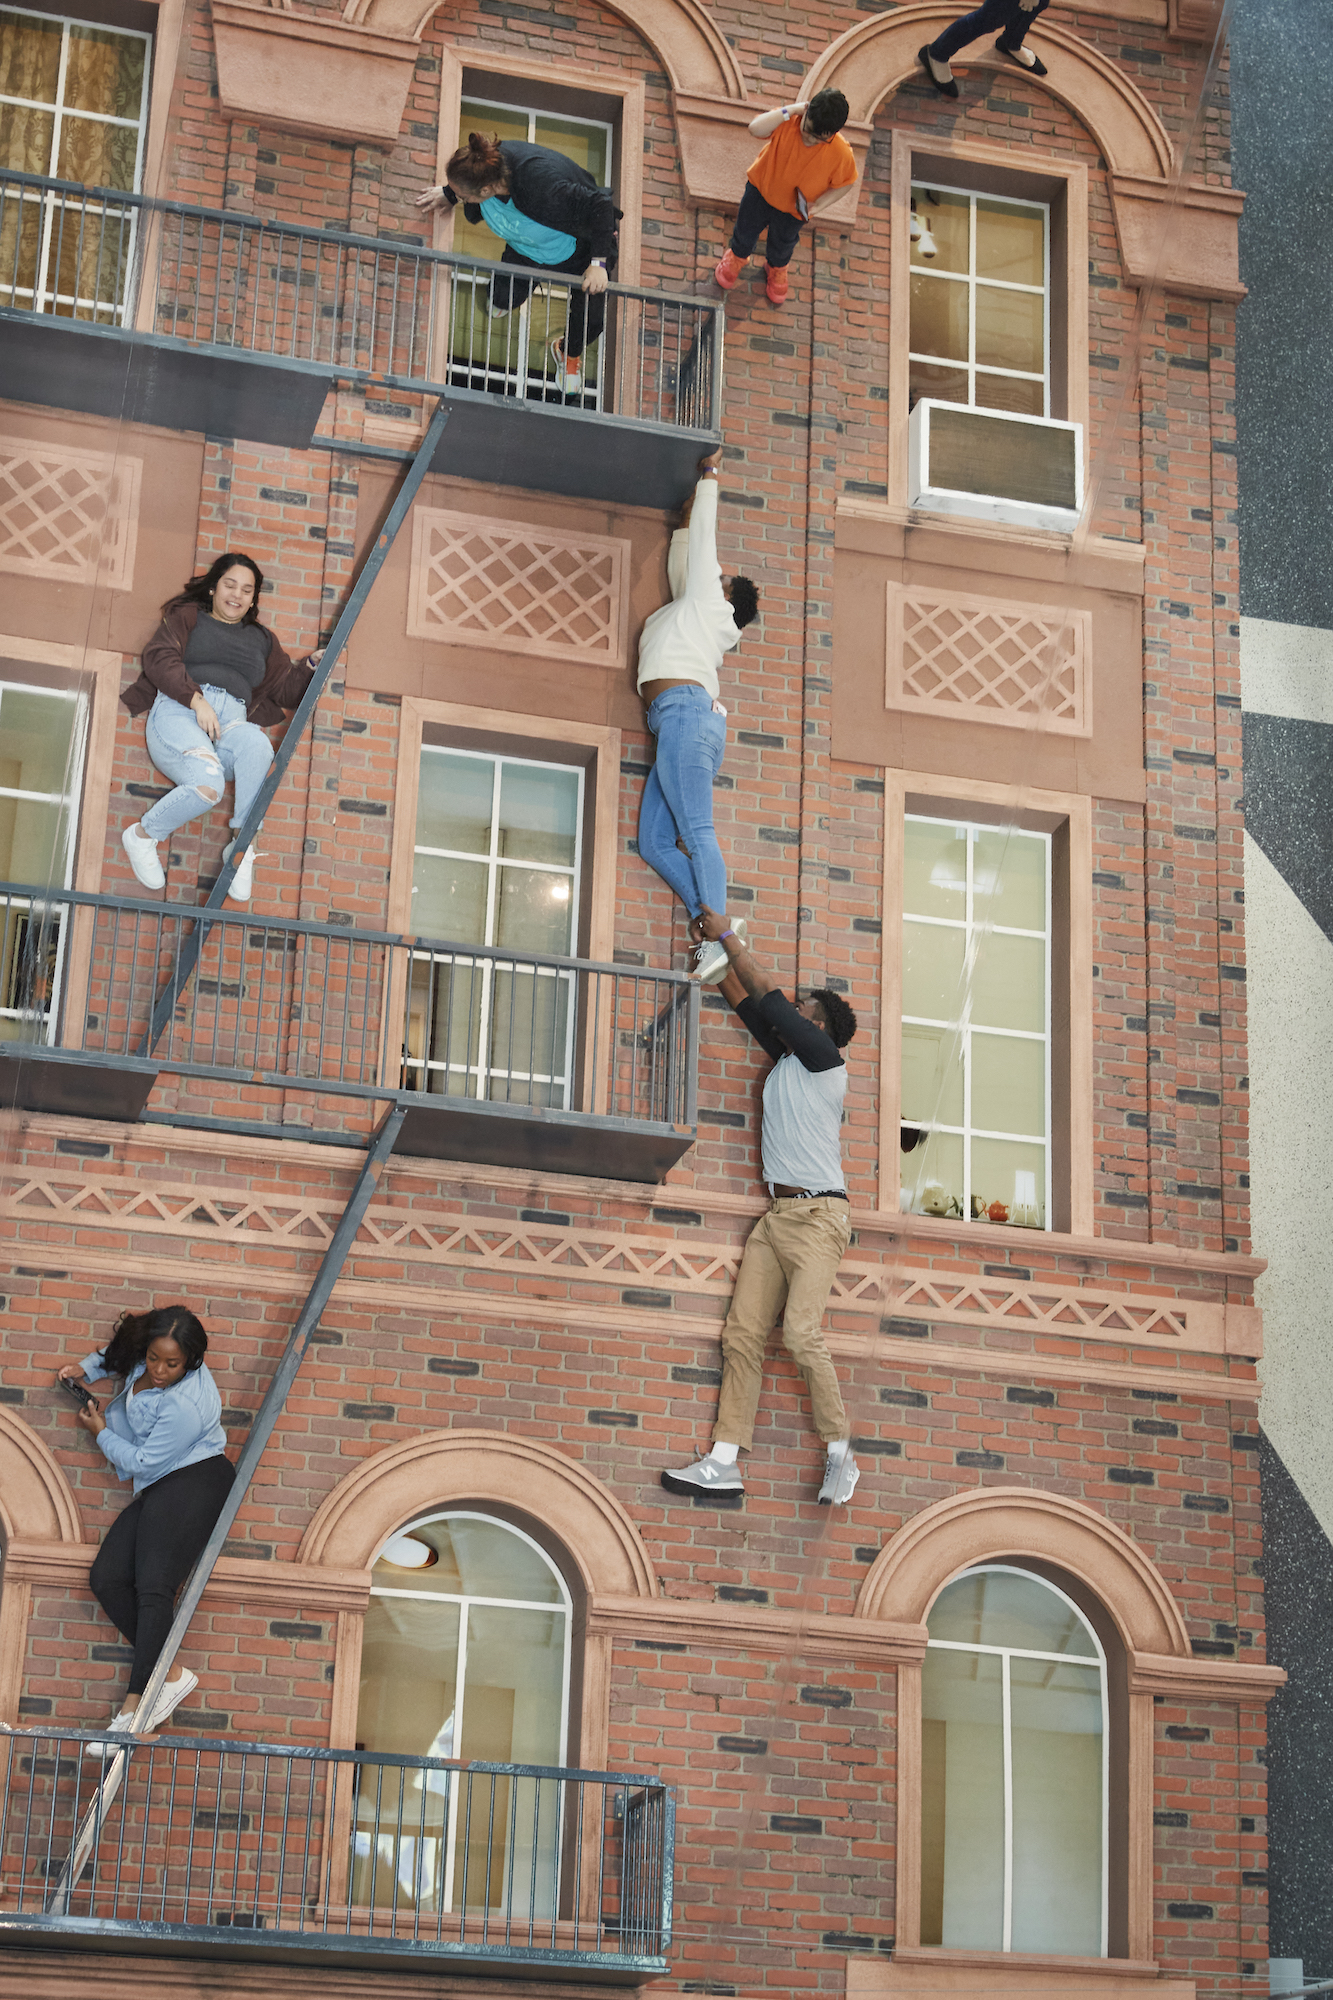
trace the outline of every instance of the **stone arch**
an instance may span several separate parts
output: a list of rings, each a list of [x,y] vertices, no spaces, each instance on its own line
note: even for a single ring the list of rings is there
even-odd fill
[[[478,1504],[527,1514],[545,1527],[567,1551],[588,1596],[605,1595],[653,1600],[659,1593],[653,1564],[633,1522],[610,1490],[570,1457],[540,1441],[491,1431],[447,1430],[428,1432],[375,1454],[344,1479],[321,1505],[302,1540],[297,1560],[303,1565],[349,1569],[368,1569],[378,1546],[396,1527],[432,1508]]]
[[[0,1528],[8,1550],[18,1543],[44,1543],[83,1544],[81,1513],[69,1482],[46,1444],[24,1420],[0,1405]]]
[[[1129,1652],[1192,1661],[1192,1651],[1183,1618],[1159,1570],[1127,1534],[1085,1504],[1038,1490],[987,1487],[941,1501],[904,1525],[873,1563],[859,1594],[854,1616],[924,1624],[932,1602],[947,1583],[970,1566],[1007,1557],[1039,1559],[1078,1577],[1105,1607]]]

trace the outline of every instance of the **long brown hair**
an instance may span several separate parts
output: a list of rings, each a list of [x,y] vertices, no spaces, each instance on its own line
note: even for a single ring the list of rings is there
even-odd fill
[[[508,176],[498,137],[473,132],[468,135],[467,145],[458,148],[447,163],[446,180],[457,183],[469,197],[475,198],[486,188],[499,180],[508,185]]]

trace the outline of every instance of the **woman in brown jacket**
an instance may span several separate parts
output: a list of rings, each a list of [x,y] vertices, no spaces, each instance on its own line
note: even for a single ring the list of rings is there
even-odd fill
[[[263,575],[250,556],[227,553],[164,605],[164,618],[142,656],[143,674],[121,697],[132,714],[148,712],[146,743],[155,766],[175,787],[122,834],[122,842],[138,882],[153,890],[166,886],[156,843],[217,804],[227,778],[234,780],[233,828],[241,824],[273,760],[273,746],[265,730],[300,702],[323,655],[314,652],[301,666],[291,660],[273,632],[256,620]],[[241,903],[251,899],[255,849],[252,845],[240,859],[229,895]]]

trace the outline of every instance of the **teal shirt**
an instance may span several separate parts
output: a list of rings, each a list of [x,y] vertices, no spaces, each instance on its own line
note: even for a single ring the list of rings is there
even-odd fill
[[[523,214],[512,202],[496,197],[489,197],[480,204],[482,215],[489,228],[521,254],[537,264],[551,266],[562,264],[574,256],[578,243],[573,236],[542,225]]]

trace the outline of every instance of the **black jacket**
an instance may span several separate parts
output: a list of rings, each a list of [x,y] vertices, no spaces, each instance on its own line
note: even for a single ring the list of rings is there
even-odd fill
[[[521,213],[542,225],[575,237],[580,246],[589,245],[589,257],[614,261],[617,246],[616,223],[622,213],[614,206],[610,190],[600,187],[589,172],[553,149],[518,141],[505,141],[499,147],[506,166],[511,200]],[[483,220],[479,204],[464,204],[465,217],[473,223]]]

